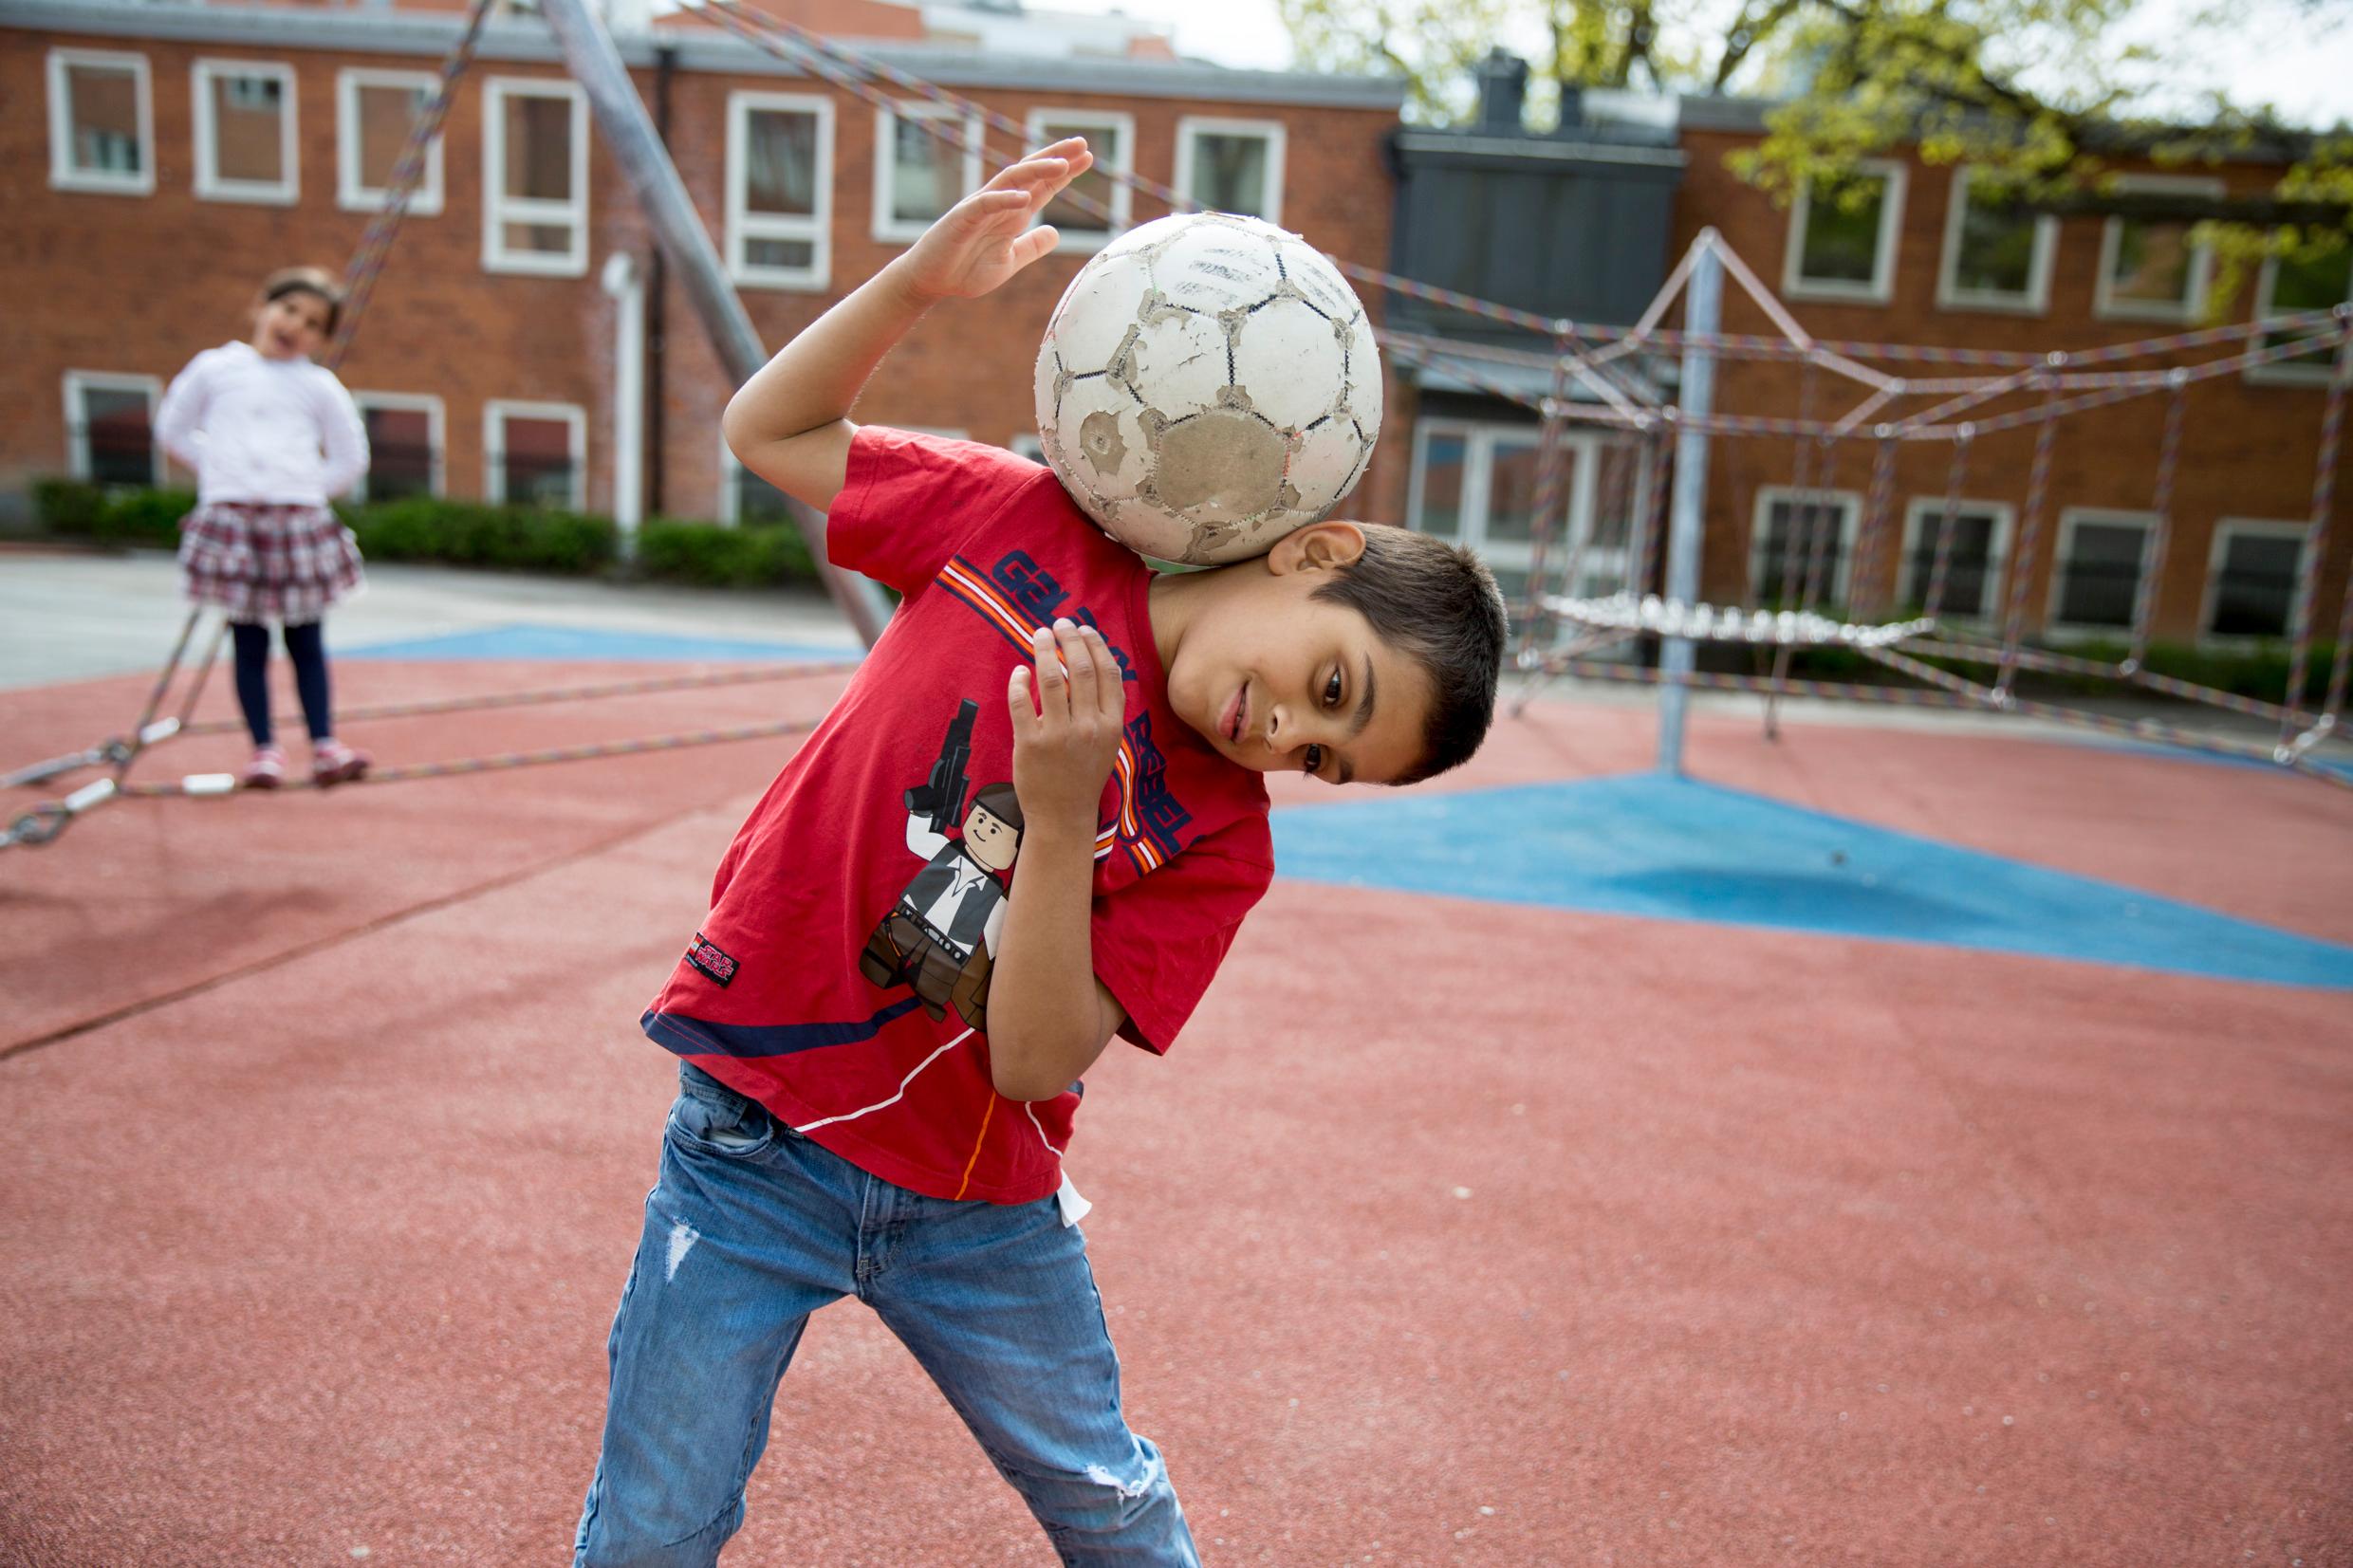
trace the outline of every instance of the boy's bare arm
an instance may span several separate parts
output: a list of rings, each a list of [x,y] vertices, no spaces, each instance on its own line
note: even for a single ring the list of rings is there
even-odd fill
[[[1121,671],[1099,633],[1064,619],[1038,632],[1033,649],[1037,673],[1022,667],[1012,673],[1008,694],[1014,729],[1014,784],[1024,821],[999,951],[993,957],[988,1007],[991,1075],[998,1092],[1013,1099],[1037,1100],[1059,1095],[1090,1067],[1126,1017],[1121,1006],[1092,971],[1090,923],[1097,813],[1123,728],[1124,691]]]
[[[1072,137],[1009,166],[935,222],[917,243],[799,333],[736,393],[725,412],[722,432],[744,466],[806,505],[827,510],[843,483],[853,427],[846,416],[873,370],[932,304],[943,299],[984,295],[1054,248],[1058,234],[1051,226],[1029,227],[1037,212],[1092,162],[1083,138]]]

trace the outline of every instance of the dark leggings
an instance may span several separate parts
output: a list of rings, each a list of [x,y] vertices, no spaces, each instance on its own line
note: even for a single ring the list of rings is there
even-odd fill
[[[268,673],[269,639],[267,624],[232,622],[236,693],[255,747],[270,745],[273,738]],[[333,735],[329,686],[321,622],[283,625],[282,637],[295,673],[297,689],[310,736],[314,741]]]

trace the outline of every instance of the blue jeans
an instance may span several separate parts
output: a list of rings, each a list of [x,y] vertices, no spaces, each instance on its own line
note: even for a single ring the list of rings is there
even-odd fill
[[[1158,1450],[1128,1429],[1121,1412],[1120,1373],[1079,1228],[1063,1225],[1054,1198],[1013,1207],[927,1198],[868,1173],[781,1125],[757,1104],[682,1063],[681,1093],[668,1118],[658,1183],[647,1198],[645,1226],[608,1343],[611,1381],[602,1448],[576,1538],[575,1568],[711,1564],[743,1522],[745,1485],[766,1445],[776,1390],[813,1310],[850,1293],[871,1305],[938,1385],[1000,1472],[1020,1491],[1065,1564],[1197,1565],[1193,1540]]]

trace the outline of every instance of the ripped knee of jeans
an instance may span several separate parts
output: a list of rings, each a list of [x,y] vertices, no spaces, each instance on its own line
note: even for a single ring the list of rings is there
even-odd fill
[[[1116,1491],[1122,1501],[1132,1501],[1143,1497],[1157,1486],[1162,1479],[1163,1462],[1158,1453],[1146,1449],[1139,1440],[1135,1443],[1134,1458],[1139,1462],[1134,1481],[1123,1480],[1109,1467],[1099,1463],[1088,1465],[1085,1472],[1089,1481]]]

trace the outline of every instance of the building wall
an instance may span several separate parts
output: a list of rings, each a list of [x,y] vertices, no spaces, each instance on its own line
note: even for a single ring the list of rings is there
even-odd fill
[[[248,335],[254,294],[263,276],[281,267],[313,263],[340,276],[371,215],[337,207],[335,75],[341,67],[435,69],[438,61],[393,56],[0,30],[0,97],[20,108],[0,118],[0,201],[12,219],[0,227],[0,286],[10,300],[35,302],[0,319],[0,350],[9,365],[0,432],[0,488],[65,471],[67,444],[62,381],[67,369],[171,378],[198,350]],[[606,506],[609,417],[601,401],[610,376],[610,308],[594,280],[486,273],[481,261],[483,76],[561,79],[552,65],[486,61],[451,108],[444,139],[442,212],[406,220],[340,376],[355,391],[437,395],[445,401],[447,489],[454,496],[481,493],[483,403],[491,397],[569,402],[588,407],[592,505]],[[51,190],[46,99],[45,58],[52,46],[145,55],[152,86],[156,190],[146,196]],[[283,61],[295,66],[300,200],[286,206],[201,199],[195,195],[191,66],[197,58]],[[620,211],[612,167],[591,141],[591,262],[639,235],[634,215]]]
[[[0,288],[37,306],[0,314],[0,347],[9,367],[0,403],[0,491],[67,468],[62,379],[68,369],[169,378],[197,350],[246,334],[254,286],[275,267],[309,262],[340,273],[370,216],[337,208],[335,75],[343,67],[435,70],[439,57],[104,36],[0,28],[0,99],[19,107],[0,120]],[[641,213],[591,129],[588,273],[551,279],[491,271],[482,265],[484,80],[562,80],[556,63],[478,60],[452,107],[443,140],[443,210],[407,219],[341,376],[356,391],[436,395],[444,401],[446,489],[455,497],[482,493],[484,406],[491,398],[569,403],[586,410],[588,507],[612,510],[614,306],[597,274],[617,250],[646,260],[654,248]],[[1282,221],[1329,250],[1377,266],[1388,254],[1389,207],[1382,147],[1395,109],[1103,93],[1102,67],[1071,71],[1097,91],[980,89],[966,95],[1018,120],[1034,106],[1113,109],[1135,116],[1138,173],[1173,182],[1178,118],[1190,114],[1282,120],[1287,130]],[[855,410],[858,419],[949,429],[999,444],[1034,430],[1029,393],[1034,350],[1048,311],[1085,256],[1059,252],[985,300],[942,305],[922,322],[878,373]],[[727,100],[734,90],[807,93],[833,102],[831,280],[823,292],[740,286],[762,341],[777,346],[904,248],[872,238],[876,111],[864,101],[809,78],[678,69],[668,83],[671,155],[713,238],[724,246]],[[200,200],[194,194],[191,64],[209,57],[284,62],[295,67],[301,192],[291,207]],[[50,189],[45,58],[54,46],[144,54],[152,85],[156,183],[152,195],[103,194]],[[659,489],[647,510],[683,518],[717,515],[723,472],[718,420],[732,388],[673,271],[661,301]],[[1383,453],[1359,492],[1399,515],[1402,460]],[[990,166],[1013,156],[1010,138],[991,133]],[[658,87],[651,67],[634,73],[650,106]],[[1132,216],[1141,222],[1165,210],[1139,194]]]
[[[2172,512],[2172,540],[2152,620],[2157,636],[2187,640],[2201,632],[2214,535],[2223,518],[2308,521],[2325,389],[2265,384],[2232,374],[2190,388]],[[1808,333],[1831,339],[2043,352],[2143,341],[2186,329],[2158,323],[2100,320],[2094,310],[2103,219],[2084,216],[2060,222],[2047,310],[2035,316],[1938,306],[1936,295],[1954,172],[1911,160],[1889,304],[1785,302]],[[2062,508],[2079,507],[2145,512],[2151,506],[2166,398],[2158,394],[2064,418],[2054,439],[2041,547],[2029,566],[2027,627],[2043,624]],[[1678,256],[1703,227],[1713,226],[1778,295],[1791,216],[1730,173],[1724,157],[1755,141],[1753,134],[1686,129],[1690,162],[1680,193],[1674,248]],[[1719,438],[1713,443],[1703,592],[1719,602],[1749,599],[1751,531],[1759,487],[1790,485],[1797,454],[1788,436]],[[2015,509],[2012,554],[2023,531],[2035,434],[2030,425],[1973,442],[1963,497],[2008,503]],[[1880,581],[1891,593],[1905,503],[1946,495],[1951,450],[1945,443],[1902,443]],[[1718,408],[1724,412],[1789,415],[1800,406],[1802,374],[1796,365],[1748,362],[1720,368]],[[2353,552],[2353,504],[2340,486],[2320,603],[2327,636]],[[1840,443],[1828,483],[1868,497],[1874,443],[1866,438]],[[1727,280],[1723,326],[1731,333],[1773,333],[1769,319]],[[2214,170],[2236,194],[2269,190],[2280,172],[2270,165],[2236,164]],[[1817,371],[1811,397],[1815,414],[1854,406],[1858,385]],[[2254,318],[2251,279],[2221,317],[2238,323]],[[1969,369],[1919,366],[1915,375],[1970,374]],[[2199,359],[2236,352],[2234,345],[2192,351]],[[1986,406],[1992,412],[2022,406],[2014,398]],[[1908,413],[1926,405],[1917,398],[1896,406]],[[2136,361],[2128,369],[2182,361]]]

